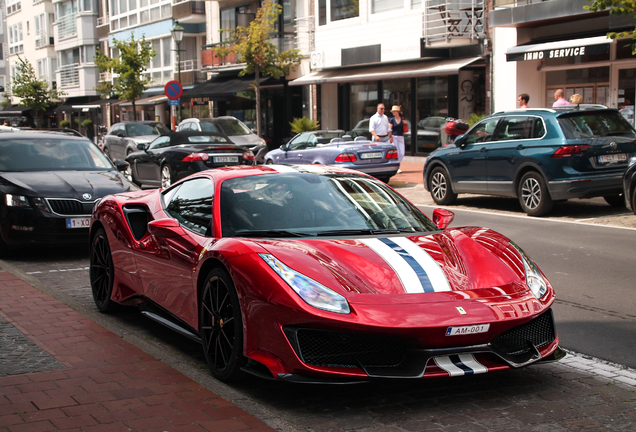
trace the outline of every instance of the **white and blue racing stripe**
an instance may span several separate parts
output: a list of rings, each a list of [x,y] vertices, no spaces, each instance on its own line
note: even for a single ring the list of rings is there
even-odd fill
[[[451,377],[472,374],[479,374],[488,372],[488,368],[477,361],[472,354],[463,354],[459,355],[455,355],[435,357],[434,360],[438,367],[439,367],[448,373]]]
[[[442,292],[451,290],[449,283],[440,267],[429,254],[409,239],[404,237],[394,237],[390,238],[362,239],[363,243],[375,252],[391,266],[400,280],[406,293]]]
[[[320,174],[327,172],[324,168],[311,164],[307,164],[305,165],[267,165],[267,167],[275,170],[280,173],[294,173],[303,172]]]

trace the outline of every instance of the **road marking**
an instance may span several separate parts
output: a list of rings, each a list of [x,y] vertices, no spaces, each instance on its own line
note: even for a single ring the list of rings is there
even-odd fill
[[[624,216],[630,216],[634,213],[629,212],[629,213],[618,214],[602,216],[595,217],[589,218],[579,219],[575,221],[581,221],[591,220],[600,219],[613,217]]]
[[[599,227],[623,229],[636,231],[636,228],[608,225],[593,224],[576,221],[577,220],[571,221],[549,218],[538,218],[526,216],[516,215],[506,213],[492,212],[477,210],[468,209],[448,208],[436,206],[432,206],[427,204],[413,204],[418,207],[425,207],[433,209],[438,208],[442,208],[454,212],[454,213],[463,211],[483,214],[505,216],[527,220],[540,221],[544,221],[564,223],[584,225],[588,227],[592,226]],[[607,218],[612,216],[603,216]],[[626,214],[631,216],[631,213]]]
[[[571,351],[565,350],[567,353],[566,357],[559,361],[558,364],[602,377],[614,382],[628,385],[632,387],[636,388],[636,370],[626,366],[599,359],[591,356],[585,355]]]
[[[40,271],[26,272],[26,274],[30,275],[48,273],[66,272],[69,271],[83,271],[88,270],[91,268],[87,266],[87,267],[80,268],[64,269],[54,269],[46,271]]]

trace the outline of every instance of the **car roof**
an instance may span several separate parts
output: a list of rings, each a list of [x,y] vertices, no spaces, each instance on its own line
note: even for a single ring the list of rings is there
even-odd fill
[[[79,134],[72,133],[64,131],[57,131],[31,130],[25,131],[16,131],[9,133],[0,133],[0,140],[7,140],[12,139],[12,140],[25,138],[34,139],[51,139],[52,137],[59,138],[78,140],[83,141],[87,141],[92,142],[87,138]]]
[[[514,110],[504,110],[493,113],[492,115],[510,114],[529,113],[552,113],[556,114],[583,111],[618,111],[614,108],[609,108],[603,105],[597,104],[581,104],[579,105],[567,105],[558,107],[542,108],[512,109]]]
[[[228,143],[232,143],[231,139],[226,135],[222,133],[217,132],[195,131],[171,131],[170,133],[164,136],[169,136],[171,141],[191,136],[219,136],[227,139]]]

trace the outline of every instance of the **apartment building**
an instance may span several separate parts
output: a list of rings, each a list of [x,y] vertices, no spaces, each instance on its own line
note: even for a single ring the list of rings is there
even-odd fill
[[[624,114],[634,125],[634,106],[636,99],[636,59],[631,52],[631,40],[613,40],[605,38],[608,31],[634,30],[633,16],[610,15],[607,11],[594,13],[583,8],[591,3],[586,0],[496,0],[489,17],[494,36],[493,69],[495,106],[497,110],[515,108],[517,94],[523,93],[530,94],[530,107],[551,107],[554,101],[554,91],[560,88],[564,89],[567,100],[574,93],[582,94],[585,103],[595,103],[622,109]]]

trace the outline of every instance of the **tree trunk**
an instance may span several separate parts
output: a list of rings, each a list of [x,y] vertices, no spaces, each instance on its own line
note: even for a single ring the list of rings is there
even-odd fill
[[[256,118],[257,134],[260,138],[261,134],[261,115],[260,92],[260,70],[257,65],[255,68],[255,85],[256,107]]]
[[[132,102],[132,112],[133,112],[132,116],[132,120],[134,121],[138,120],[136,118],[136,109],[135,100],[133,97]]]

